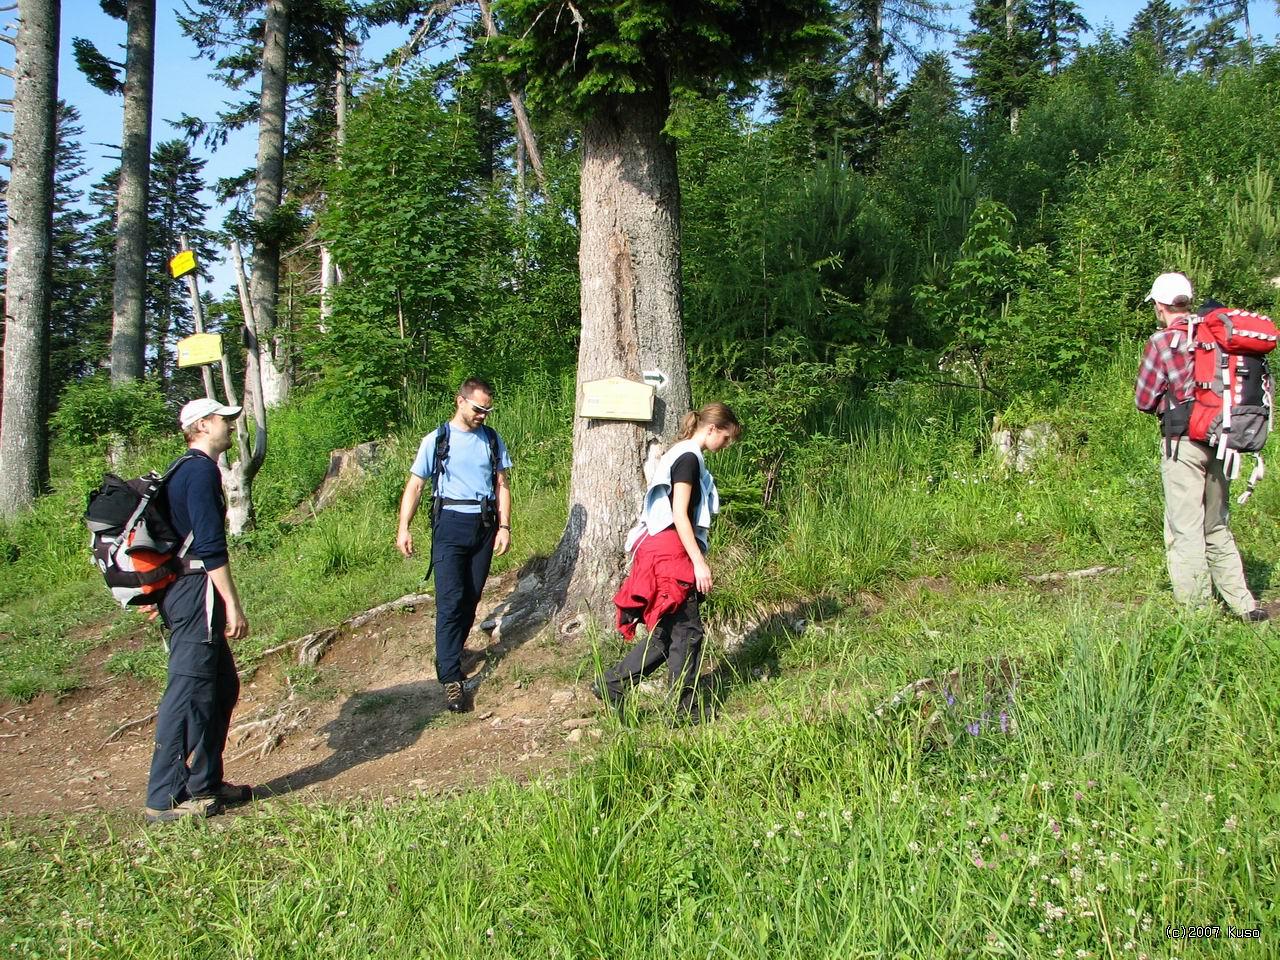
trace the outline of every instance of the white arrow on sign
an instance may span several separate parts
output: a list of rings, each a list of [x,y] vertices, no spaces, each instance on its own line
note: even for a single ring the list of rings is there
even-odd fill
[[[661,389],[666,383],[668,379],[665,373],[660,370],[648,370],[642,372],[642,377],[645,382],[651,384],[656,388]]]

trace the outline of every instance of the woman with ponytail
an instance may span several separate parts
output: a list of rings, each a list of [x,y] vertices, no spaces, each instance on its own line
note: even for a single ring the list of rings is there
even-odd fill
[[[699,600],[713,588],[713,577],[705,556],[708,549],[710,525],[720,506],[714,480],[705,463],[705,453],[721,451],[737,439],[741,429],[737,417],[727,405],[715,401],[685,415],[678,440],[660,460],[646,494],[640,518],[628,536],[626,547],[632,558],[632,568],[615,597],[618,627],[625,637],[633,640],[638,622],[644,621],[648,632],[644,643],[636,643],[623,659],[607,671],[593,689],[597,696],[617,708],[632,685],[667,662],[673,691],[678,697],[678,707],[685,715],[694,713],[703,631],[699,613]]]

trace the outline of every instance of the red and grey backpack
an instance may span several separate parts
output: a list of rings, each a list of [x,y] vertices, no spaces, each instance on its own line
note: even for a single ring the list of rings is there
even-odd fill
[[[185,558],[192,541],[192,534],[180,539],[157,498],[164,486],[182,463],[198,455],[187,452],[173,462],[162,474],[152,473],[126,482],[114,474],[105,475],[99,488],[90,493],[84,519],[89,530],[92,561],[102,574],[112,595],[124,607],[157,603],[166,588],[195,565]]]
[[[1193,390],[1190,398],[1180,402],[1170,394],[1162,420],[1162,433],[1170,442],[1182,436],[1209,444],[1223,462],[1225,475],[1231,480],[1239,478],[1242,454],[1255,453],[1257,463],[1238,502],[1244,504],[1266,471],[1261,455],[1270,431],[1273,412],[1273,382],[1266,357],[1276,347],[1279,335],[1276,324],[1267,316],[1228,308],[1211,301],[1188,320],[1187,340],[1175,339],[1174,348],[1193,352]]]

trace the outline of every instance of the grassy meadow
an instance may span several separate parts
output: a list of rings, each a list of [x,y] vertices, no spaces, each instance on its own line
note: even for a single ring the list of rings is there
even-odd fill
[[[969,395],[898,386],[818,424],[789,459],[778,502],[767,511],[731,494],[712,549],[718,589],[707,609],[712,623],[762,622],[731,655],[719,655],[719,717],[700,727],[672,726],[659,711],[629,711],[569,770],[525,786],[504,781],[443,798],[394,797],[360,804],[264,802],[247,814],[147,831],[133,818],[0,819],[0,955],[19,957],[355,958],[359,957],[796,958],[1280,956],[1280,670],[1280,628],[1246,626],[1215,611],[1177,610],[1164,580],[1156,429],[1131,403],[1132,357],[1126,356],[1054,407],[1025,414],[1055,426],[1056,447],[1030,474],[1008,476],[997,468],[987,441],[987,415]],[[277,522],[318,479],[331,434],[305,436],[306,411],[285,411],[259,488],[264,525],[232,553],[254,632],[242,656],[412,589],[423,568],[393,553],[395,504],[413,445],[439,413],[426,404],[367,485],[313,521],[292,527]],[[3,537],[0,694],[14,701],[75,686],[82,653],[124,630],[100,586],[86,575],[76,506],[92,470],[62,473],[58,493]],[[494,423],[513,447],[517,539],[510,565],[552,548],[563,518],[570,423],[561,383],[502,398]],[[1274,599],[1280,480],[1268,479],[1232,520],[1255,592]],[[736,447],[710,463],[725,490],[746,488],[753,470]],[[620,649],[610,636],[564,650],[582,674]],[[162,677],[157,643],[108,667]],[[1103,576],[1039,585],[1025,577],[1095,566],[1116,568]],[[924,701],[875,709],[919,678],[936,678]],[[738,401],[748,431],[754,411]]]

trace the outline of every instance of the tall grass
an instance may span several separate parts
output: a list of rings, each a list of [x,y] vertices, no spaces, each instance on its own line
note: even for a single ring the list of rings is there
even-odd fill
[[[1250,719],[1245,677],[1264,668],[1266,655],[1231,623],[1187,621],[1150,607],[1110,620],[1069,599],[1026,625],[1038,642],[1069,637],[1067,650],[1044,647],[1026,662],[1015,735],[959,731],[952,747],[928,747],[913,709],[874,719],[858,698],[762,717],[736,713],[700,730],[674,731],[648,721],[612,731],[607,745],[577,771],[522,787],[503,782],[450,799],[413,799],[338,806],[269,804],[250,815],[147,833],[133,826],[87,822],[33,836],[12,822],[0,828],[0,870],[13,894],[0,903],[0,940],[15,958],[58,948],[71,955],[166,957],[177,939],[189,957],[457,956],[462,957],[776,957],[1168,956],[1165,924],[1197,920],[1271,930],[1280,846],[1265,798],[1277,790],[1275,735]],[[1269,956],[1257,941],[1217,941],[1219,955]],[[1216,712],[1190,709],[1194,690],[1218,690]],[[1205,648],[1225,650],[1220,656],[1186,656],[1198,631]]]

